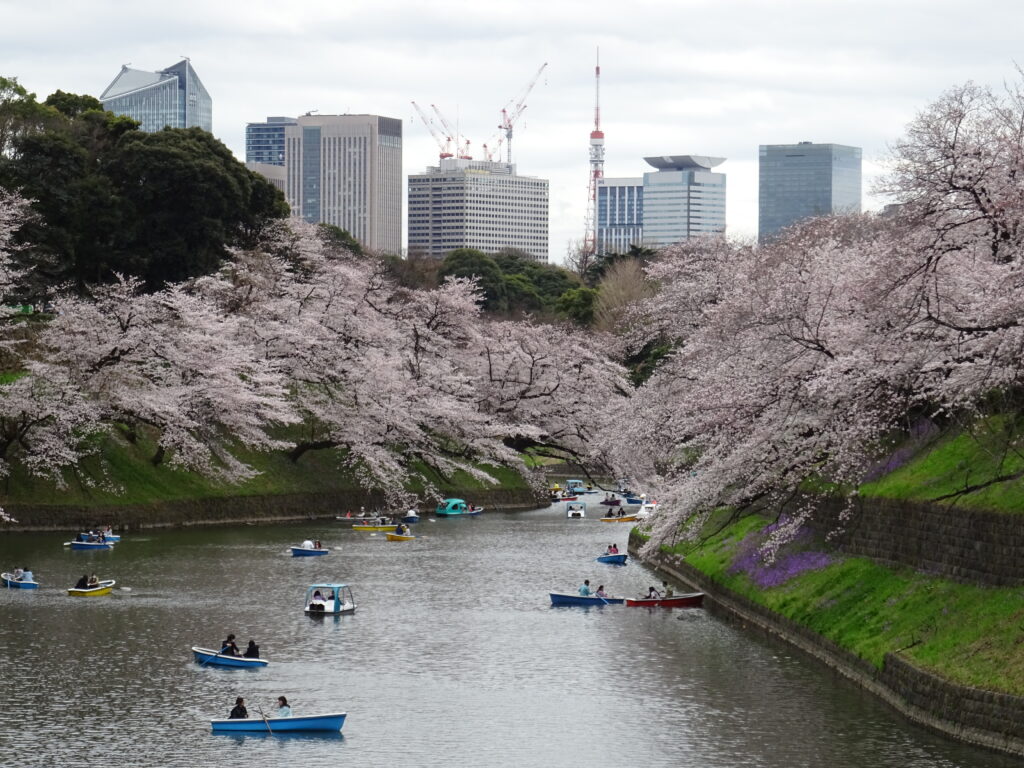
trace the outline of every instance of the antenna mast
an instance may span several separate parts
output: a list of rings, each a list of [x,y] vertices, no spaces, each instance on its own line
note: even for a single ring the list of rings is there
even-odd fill
[[[596,236],[597,192],[599,180],[603,178],[604,168],[604,135],[600,125],[600,77],[599,48],[596,55],[595,76],[595,94],[594,127],[590,134],[589,156],[590,164],[589,184],[584,237],[581,253],[581,263],[588,265],[596,253]]]

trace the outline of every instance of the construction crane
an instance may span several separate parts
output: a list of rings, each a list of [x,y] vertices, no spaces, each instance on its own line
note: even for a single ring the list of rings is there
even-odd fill
[[[453,130],[449,122],[443,115],[435,104],[430,105],[439,120],[446,133],[454,142],[456,158],[469,160],[473,158],[469,153],[469,146],[470,142],[468,138],[463,137],[458,134],[457,130]]]
[[[505,133],[507,156],[507,163],[512,164],[512,145],[513,129],[516,122],[526,109],[526,99],[544,70],[549,65],[545,61],[518,97],[514,97],[501,109],[501,122],[498,127]]]
[[[420,118],[438,145],[440,152],[439,157],[443,159],[452,157],[451,146],[451,137],[443,135],[437,128],[422,109],[418,106],[414,100],[412,104]]]

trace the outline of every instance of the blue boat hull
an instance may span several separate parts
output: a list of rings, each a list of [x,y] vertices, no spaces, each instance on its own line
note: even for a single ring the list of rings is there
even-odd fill
[[[325,548],[319,549],[306,549],[299,547],[291,547],[291,552],[293,557],[310,557],[321,556],[329,554],[330,550]]]
[[[7,588],[28,589],[37,589],[39,586],[38,582],[32,581],[20,581],[4,575],[0,579],[3,583],[3,586]]]
[[[602,563],[623,565],[627,563],[628,553],[622,553],[620,554],[608,554],[597,557],[596,560]]]
[[[105,542],[116,543],[121,540],[121,535],[111,534],[105,534]],[[83,533],[79,535],[86,536],[91,535],[87,533]]]
[[[608,605],[619,605],[624,604],[624,598],[602,598],[595,596],[585,596],[555,593],[549,593],[552,605],[555,606],[564,606],[568,605],[579,606]]]
[[[240,732],[259,733],[306,732],[312,731],[337,732],[342,729],[347,713],[327,714],[301,717],[273,718],[254,717],[246,719],[224,719],[210,720],[212,731],[224,733]]]
[[[99,550],[113,550],[113,543],[109,542],[84,542],[72,541],[69,545],[72,550],[86,551]]]
[[[201,663],[205,666],[213,666],[239,668],[256,668],[265,667],[270,663],[266,660],[254,658],[229,656],[219,654],[216,650],[193,647],[192,650],[196,661]]]
[[[404,523],[409,524],[416,523],[420,521],[420,516],[415,516],[408,515],[404,517],[400,520]]]

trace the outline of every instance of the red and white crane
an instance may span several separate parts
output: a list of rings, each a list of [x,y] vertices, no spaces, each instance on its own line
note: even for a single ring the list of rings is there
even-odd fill
[[[441,159],[453,157],[453,153],[451,152],[452,138],[442,134],[416,102],[412,100],[412,104],[420,118],[438,145],[440,151],[439,156]]]
[[[510,100],[501,111],[501,121],[498,128],[504,131],[506,144],[507,162],[511,164],[512,160],[512,147],[513,129],[516,122],[526,109],[526,99],[548,64],[544,62],[531,80],[518,96]]]
[[[431,104],[431,107],[448,136],[453,140],[455,149],[456,156],[460,159],[470,160],[472,157],[469,153],[469,148],[470,140],[463,136],[459,135],[457,129],[453,129],[448,121],[435,104]]]

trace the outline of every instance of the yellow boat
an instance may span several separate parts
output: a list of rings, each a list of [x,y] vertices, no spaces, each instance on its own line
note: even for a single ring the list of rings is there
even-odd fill
[[[608,522],[612,523],[623,522],[633,522],[637,520],[637,514],[630,514],[628,515],[603,517],[599,519],[603,522]]]
[[[386,539],[389,541],[407,541],[412,540],[417,537],[413,535],[407,535],[397,534],[392,532],[386,534]]]
[[[351,530],[360,531],[393,531],[395,527],[395,524],[379,525],[374,524],[372,525],[369,524],[365,525],[353,525]]]
[[[102,580],[95,586],[87,588],[69,588],[67,591],[70,596],[88,597],[93,596],[100,596],[110,594],[116,582],[113,580]]]

